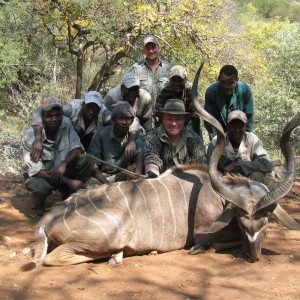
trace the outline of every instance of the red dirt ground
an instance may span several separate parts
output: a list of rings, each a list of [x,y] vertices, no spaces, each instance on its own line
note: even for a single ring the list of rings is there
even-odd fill
[[[163,254],[124,258],[123,265],[111,266],[107,265],[106,260],[64,267],[40,267],[28,272],[21,272],[20,267],[31,260],[31,252],[34,247],[33,235],[34,227],[40,218],[30,218],[29,202],[29,195],[24,188],[22,183],[17,183],[11,180],[0,178],[0,282],[1,286],[0,291],[1,299],[162,299],[300,299],[300,232],[289,230],[280,225],[275,219],[271,217],[267,237],[263,245],[262,258],[258,263],[250,264],[241,258],[241,247],[218,253],[210,250],[204,254],[191,256],[186,249]],[[300,182],[299,177],[290,193],[279,203],[300,223]]]

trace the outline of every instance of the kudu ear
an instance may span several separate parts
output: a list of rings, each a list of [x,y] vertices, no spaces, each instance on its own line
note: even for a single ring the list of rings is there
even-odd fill
[[[282,224],[283,225],[288,228],[294,230],[300,230],[300,224],[295,221],[277,202],[277,204],[275,208],[272,212]]]
[[[204,232],[205,234],[214,233],[219,231],[229,224],[235,215],[237,210],[236,206],[230,203],[223,211],[216,221]]]

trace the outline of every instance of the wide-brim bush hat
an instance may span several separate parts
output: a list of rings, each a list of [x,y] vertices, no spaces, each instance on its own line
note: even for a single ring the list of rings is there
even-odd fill
[[[156,110],[155,112],[156,116],[161,116],[165,113],[177,115],[183,115],[187,118],[193,117],[192,116],[193,114],[185,111],[185,107],[183,101],[179,99],[169,99],[162,110]]]

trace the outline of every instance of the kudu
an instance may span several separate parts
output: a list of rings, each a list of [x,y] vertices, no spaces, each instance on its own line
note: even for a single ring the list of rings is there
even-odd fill
[[[37,227],[35,236],[36,242],[34,258],[28,269],[40,264],[54,266],[75,264],[101,258],[110,257],[109,263],[118,263],[122,261],[123,255],[129,256],[149,253],[154,250],[160,253],[193,246],[190,253],[196,253],[203,249],[203,245],[214,241],[216,237],[220,235],[221,229],[236,215],[245,238],[246,249],[250,261],[254,261],[259,258],[261,241],[267,225],[267,212],[272,211],[284,225],[290,228],[299,230],[299,226],[276,202],[289,191],[293,178],[294,167],[292,153],[289,144],[289,136],[291,132],[300,122],[299,115],[290,122],[284,130],[282,139],[283,151],[288,163],[288,172],[285,180],[273,192],[268,192],[267,188],[261,184],[243,179],[234,179],[229,183],[220,178],[217,171],[217,162],[224,148],[224,135],[221,127],[215,119],[202,109],[197,98],[197,86],[201,68],[199,68],[193,86],[193,99],[195,108],[201,117],[216,127],[218,139],[209,167],[197,165],[178,166],[167,171],[155,179],[142,179],[102,185],[98,189],[88,190],[82,190],[62,202],[55,205],[40,221]],[[58,247],[48,254],[48,246],[51,241]],[[231,203],[227,206],[225,199]]]
[[[287,172],[284,180],[279,184],[272,191],[268,191],[265,186],[257,182],[239,178],[231,178],[229,181],[221,176],[217,169],[218,162],[225,148],[225,138],[223,130],[219,122],[203,109],[198,101],[197,88],[198,82],[203,65],[202,63],[195,77],[192,90],[192,101],[196,111],[202,118],[213,125],[217,133],[217,144],[211,158],[209,166],[209,173],[213,189],[223,198],[227,200],[230,204],[226,207],[216,222],[214,222],[206,232],[211,233],[218,232],[226,226],[235,217],[238,222],[240,230],[243,236],[243,242],[244,252],[248,261],[253,262],[259,260],[261,253],[261,247],[266,232],[268,221],[268,214],[273,213],[281,223],[288,228],[296,230],[300,230],[300,224],[290,217],[286,211],[277,203],[280,199],[288,193],[292,185],[294,176],[296,169],[295,162],[290,144],[290,136],[292,132],[300,123],[300,112],[284,127],[280,142],[280,146],[287,163]],[[198,248],[202,249],[202,245],[195,245],[190,252],[197,252]]]

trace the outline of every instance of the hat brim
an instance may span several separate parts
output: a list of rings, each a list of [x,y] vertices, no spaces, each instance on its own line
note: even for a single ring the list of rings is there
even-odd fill
[[[47,112],[53,109],[54,108],[58,107],[59,108],[62,110],[62,106],[59,104],[54,104],[52,105],[51,105],[47,107],[42,109],[42,110]]]
[[[240,118],[234,117],[236,118],[232,118],[228,120],[227,121],[228,124],[235,120],[237,120],[243,123],[243,124],[247,124],[247,121],[244,120]]]
[[[193,114],[189,112],[185,112],[171,111],[161,111],[157,110],[153,113],[155,113],[155,115],[159,117],[160,116],[163,114],[169,114],[178,115],[182,115],[186,117],[192,117],[193,115]]]
[[[186,79],[186,77],[178,74],[174,74],[170,76],[169,79],[176,77],[179,77],[184,80]]]
[[[84,102],[82,103],[87,104],[94,103],[100,108],[101,108],[101,104],[98,104],[100,103],[95,100],[91,100],[93,99],[89,100],[84,100]]]

